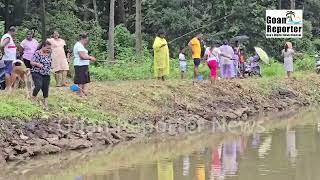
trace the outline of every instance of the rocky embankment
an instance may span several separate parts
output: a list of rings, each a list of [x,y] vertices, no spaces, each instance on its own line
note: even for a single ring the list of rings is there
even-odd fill
[[[55,119],[49,120],[35,120],[26,122],[21,120],[4,120],[0,121],[1,125],[0,150],[0,163],[14,161],[27,160],[35,156],[58,153],[64,151],[81,149],[104,145],[109,146],[125,141],[129,141],[136,138],[157,133],[168,133],[171,135],[175,135],[187,132],[190,127],[195,128],[218,121],[245,121],[259,114],[267,112],[275,112],[284,111],[293,108],[298,108],[319,102],[317,90],[320,81],[308,81],[304,79],[302,80],[287,80],[265,83],[258,80],[251,82],[247,80],[230,82],[222,82],[216,85],[210,85],[207,83],[201,83],[194,86],[187,84],[168,85],[163,84],[158,87],[168,90],[168,92],[160,112],[151,114],[143,114],[130,119],[128,123],[133,127],[129,128],[120,127],[109,125],[99,125],[93,124],[83,121],[67,121]]]

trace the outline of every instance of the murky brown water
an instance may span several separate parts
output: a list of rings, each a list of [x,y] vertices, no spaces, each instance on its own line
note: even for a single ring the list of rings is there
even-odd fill
[[[43,158],[25,163],[18,163],[10,164],[2,169],[0,173],[0,179],[30,179],[34,180],[41,179],[78,180],[258,180],[320,180],[320,121],[319,117],[320,111],[309,111],[297,114],[292,117],[279,117],[270,121],[264,121],[263,128],[267,131],[251,134],[238,132],[232,133],[206,133],[170,139],[166,141],[157,140],[147,143],[132,143],[105,150],[98,150],[87,152],[76,152]]]

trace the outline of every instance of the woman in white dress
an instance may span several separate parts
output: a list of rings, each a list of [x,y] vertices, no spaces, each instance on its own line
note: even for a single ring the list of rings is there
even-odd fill
[[[287,74],[288,78],[291,78],[291,76],[294,70],[293,60],[295,53],[295,52],[292,47],[292,44],[289,42],[288,41],[285,45],[284,49],[282,51],[282,56],[284,59],[284,67]]]

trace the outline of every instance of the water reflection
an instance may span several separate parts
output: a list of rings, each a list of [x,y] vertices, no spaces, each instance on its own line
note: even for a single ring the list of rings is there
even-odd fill
[[[296,161],[297,154],[296,143],[296,131],[291,129],[287,128],[286,137],[287,151],[287,155],[293,167],[295,165]]]
[[[188,156],[184,156],[183,159],[183,176],[189,176],[190,166],[190,157]]]
[[[160,162],[159,160],[157,164],[158,172],[158,180],[174,180],[174,176],[173,163],[171,160],[160,160]]]
[[[270,151],[271,150],[272,136],[267,136],[261,144],[258,149],[259,158],[262,158],[260,159],[264,158],[268,155],[268,151]]]
[[[206,178],[205,165],[203,164],[197,164],[196,167],[196,180],[205,180]]]
[[[313,114],[306,114],[274,123],[267,124],[268,128],[268,132],[249,135],[233,134],[215,134],[193,135],[192,137],[175,141],[157,142],[153,144],[143,144],[121,147],[112,151],[95,155],[90,157],[85,157],[78,156],[73,160],[64,164],[50,165],[27,170],[17,167],[8,170],[4,169],[0,172],[0,179],[30,179],[34,180],[38,179],[81,180],[152,180],[254,180],[258,179],[265,180],[275,180],[279,179],[286,180],[314,180],[319,179],[320,175],[320,134],[319,136],[320,123],[317,118],[320,114],[320,112]]]
[[[222,145],[218,145],[220,146],[214,147],[212,148],[212,152],[211,159],[212,157],[211,166],[210,180],[214,180],[216,176],[217,177],[223,176],[222,175]]]

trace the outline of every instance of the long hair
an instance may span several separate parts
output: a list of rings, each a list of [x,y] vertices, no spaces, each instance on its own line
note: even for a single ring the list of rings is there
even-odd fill
[[[285,52],[287,52],[289,47],[288,44],[285,44],[285,48],[284,46]]]

